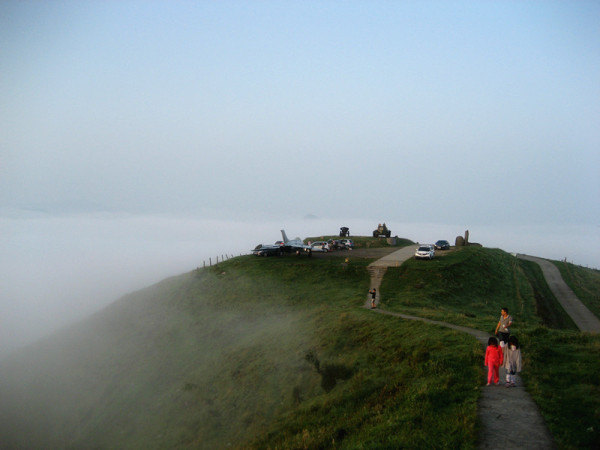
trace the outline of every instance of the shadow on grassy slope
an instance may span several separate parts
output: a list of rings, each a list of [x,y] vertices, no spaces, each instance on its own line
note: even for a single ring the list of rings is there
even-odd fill
[[[537,313],[547,327],[558,329],[569,329],[577,332],[578,328],[572,319],[565,311],[552,292],[546,282],[541,269],[537,263],[530,261],[519,259],[519,266],[529,281],[532,287]]]

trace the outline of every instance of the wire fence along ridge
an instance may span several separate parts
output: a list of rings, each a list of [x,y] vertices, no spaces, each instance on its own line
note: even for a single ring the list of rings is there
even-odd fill
[[[235,255],[231,254],[232,255],[225,254],[224,255],[220,255],[220,259],[219,260],[219,255],[216,256],[216,260],[214,263],[215,266],[219,264],[219,262],[223,262],[232,258],[236,257]],[[212,257],[209,257],[208,262],[208,266],[205,259],[203,262],[202,268],[210,267],[213,265],[213,261]],[[239,256],[244,256],[241,252]],[[201,267],[197,267],[198,270]]]

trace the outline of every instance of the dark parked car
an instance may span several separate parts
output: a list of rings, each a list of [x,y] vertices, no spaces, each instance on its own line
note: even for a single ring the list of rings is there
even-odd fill
[[[342,245],[340,240],[337,240],[331,239],[327,241],[329,245],[330,250],[338,250],[343,248],[343,245]]]
[[[350,239],[342,239],[340,242],[341,245],[346,249],[352,249],[354,248],[354,244],[352,240]]]
[[[281,247],[278,245],[269,245],[259,244],[252,250],[252,254],[258,256],[265,256],[265,257],[274,255],[275,256],[281,256],[283,252]]]
[[[435,248],[441,250],[446,250],[450,249],[450,245],[448,241],[444,240],[438,240],[435,244]]]

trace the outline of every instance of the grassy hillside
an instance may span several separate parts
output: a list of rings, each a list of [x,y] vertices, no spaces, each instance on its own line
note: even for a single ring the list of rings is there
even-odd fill
[[[170,279],[126,297],[87,320],[0,364],[0,447],[154,448],[177,447],[202,448],[322,448],[474,447],[477,433],[476,404],[483,381],[483,349],[472,337],[448,329],[376,314],[362,308],[370,282],[366,267],[372,261],[352,255],[347,265],[344,254],[317,258],[289,256],[278,258],[241,257]],[[499,250],[469,247],[446,253],[432,261],[410,261],[388,271],[381,288],[385,308],[462,324],[492,332],[498,319],[500,306],[507,306],[515,318],[514,332],[522,339],[524,364],[523,376],[561,448],[591,447],[600,440],[600,338],[571,331],[561,312],[550,318],[543,310],[555,308],[536,269]]]
[[[524,368],[522,374],[528,390],[538,405],[549,428],[559,447],[565,449],[579,449],[583,448],[596,449],[600,447],[600,336],[580,333],[575,331],[553,330],[546,327],[537,327],[520,335],[522,347]]]
[[[343,257],[320,259],[291,257],[277,258],[240,257],[211,268],[170,279],[125,298],[95,316],[16,357],[4,361],[0,369],[0,434],[6,447],[37,447],[162,448],[175,446],[209,448],[261,446],[265,443],[303,442],[311,446],[326,446],[333,441],[350,446],[359,441],[400,445],[422,445],[435,437],[453,446],[458,443],[474,444],[477,389],[480,373],[479,348],[473,340],[458,333],[379,317],[361,308],[369,283],[366,267],[369,261],[354,257],[350,265],[343,264]],[[440,435],[428,432],[435,423]]]
[[[600,448],[600,336],[579,333],[574,325],[559,319],[561,325],[555,324],[555,328],[564,328],[560,330],[539,327],[524,334],[523,341],[528,351],[528,362],[530,369],[523,373],[528,386],[528,390],[539,405],[549,427],[561,448]],[[594,313],[600,317],[600,271],[561,262],[554,262],[561,272],[562,277],[576,294]],[[532,265],[534,269],[541,271],[537,265],[524,261],[520,263]],[[542,288],[550,291],[546,284],[538,281]],[[555,311],[561,309],[555,305]]]
[[[550,291],[537,264],[517,259],[500,250],[474,247],[467,247],[458,251],[438,252],[432,261],[409,260],[399,268],[390,268],[381,286],[383,307],[389,309],[472,327],[492,333],[497,323],[501,307],[507,306],[514,319],[512,331],[521,341],[524,361],[523,377],[533,397],[537,403],[553,435],[561,448],[595,448],[600,442],[600,345],[600,336],[581,334]],[[572,267],[570,272],[579,274],[575,291],[594,293],[596,280],[587,268]]]
[[[352,357],[346,367],[352,372],[342,372],[348,379],[335,390],[306,400],[296,408],[278,418],[268,431],[255,439],[251,448],[319,448],[332,447],[353,448],[471,448],[475,445],[476,427],[476,404],[481,376],[479,345],[465,335],[415,322],[399,322],[396,318],[380,317],[372,321],[374,314],[365,311],[344,324],[346,331],[344,338],[329,345],[325,354],[339,352]],[[339,370],[341,366],[333,365],[328,370]]]
[[[531,286],[526,277],[521,271],[517,259],[500,250],[477,247],[465,247],[461,249],[436,253],[436,258],[430,261],[410,259],[400,267],[389,268],[381,287],[383,307],[391,310],[406,312],[416,315],[472,327],[493,333],[502,307],[507,307],[514,320],[515,331],[524,326],[541,324],[541,319],[536,315]]]

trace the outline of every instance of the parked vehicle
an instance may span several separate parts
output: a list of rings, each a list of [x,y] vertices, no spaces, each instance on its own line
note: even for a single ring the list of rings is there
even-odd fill
[[[344,249],[346,248],[342,245],[340,240],[337,240],[331,239],[326,242],[329,244],[329,249],[332,250],[337,250]]]
[[[435,250],[433,245],[422,245],[420,246],[419,246],[415,253],[415,258],[418,259],[428,259],[430,260],[434,258],[435,254]]]
[[[340,242],[340,243],[343,247],[344,248],[349,249],[353,249],[354,247],[354,242],[350,239],[342,239]]]
[[[279,245],[271,245],[259,244],[252,250],[252,254],[258,256],[281,256],[283,252]]]
[[[444,240],[438,240],[435,244],[435,248],[441,250],[446,250],[450,249],[450,245],[448,241]]]
[[[323,241],[316,241],[311,244],[311,250],[314,252],[328,252],[329,250],[329,245],[327,242]]]

